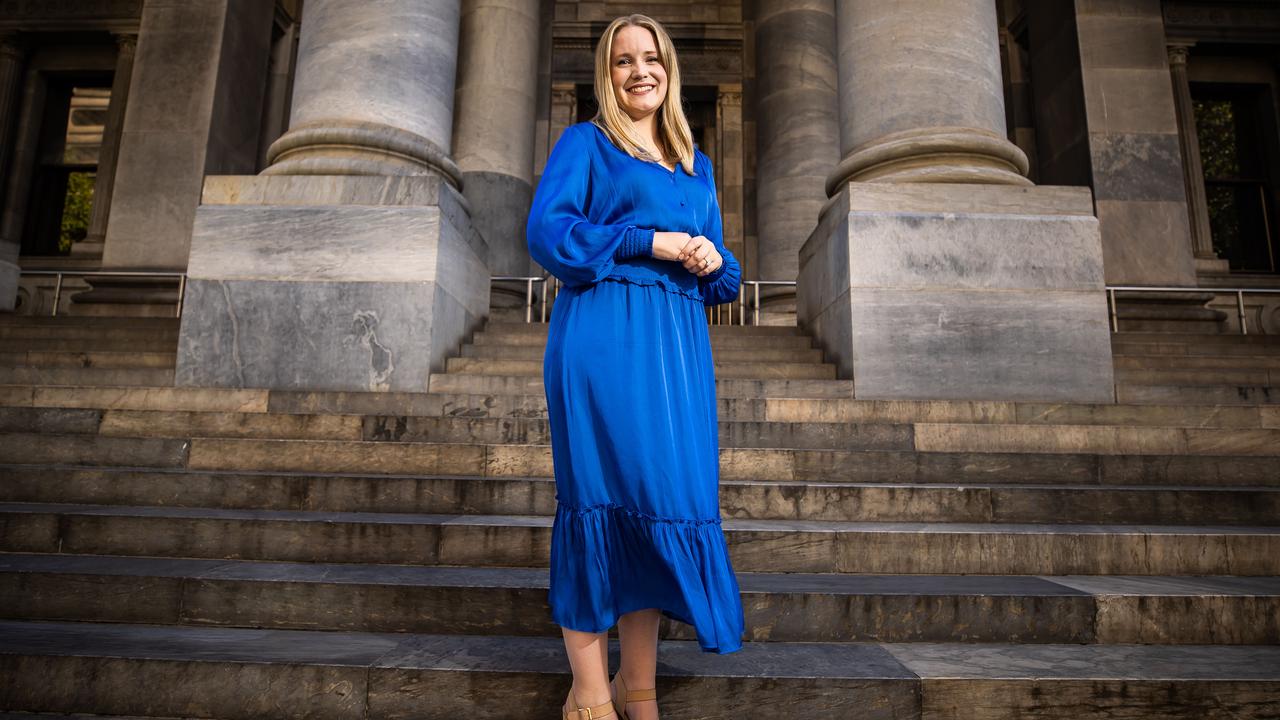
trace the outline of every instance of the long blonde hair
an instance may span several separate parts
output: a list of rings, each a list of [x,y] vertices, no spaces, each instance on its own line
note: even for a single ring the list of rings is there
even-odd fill
[[[681,101],[681,78],[674,45],[665,29],[654,18],[641,14],[632,14],[615,18],[605,30],[596,47],[594,89],[599,109],[592,122],[598,126],[615,145],[632,156],[643,160],[658,161],[647,148],[630,118],[620,107],[612,85],[610,60],[613,40],[617,31],[626,26],[637,26],[647,28],[655,38],[659,60],[665,68],[667,77],[667,93],[657,113],[658,135],[668,151],[673,151],[687,174],[694,175],[694,152],[692,134]]]

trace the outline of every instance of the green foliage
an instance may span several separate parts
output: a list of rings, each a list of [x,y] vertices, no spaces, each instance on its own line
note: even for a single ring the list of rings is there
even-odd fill
[[[63,254],[69,253],[72,243],[86,238],[91,216],[95,174],[87,172],[73,172],[69,174],[59,242],[59,252]]]

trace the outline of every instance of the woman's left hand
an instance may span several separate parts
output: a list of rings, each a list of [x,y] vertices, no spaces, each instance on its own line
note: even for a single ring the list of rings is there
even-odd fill
[[[713,272],[723,264],[723,258],[712,241],[704,236],[700,235],[692,237],[682,249],[678,258],[683,264],[686,270],[699,276],[703,276]]]

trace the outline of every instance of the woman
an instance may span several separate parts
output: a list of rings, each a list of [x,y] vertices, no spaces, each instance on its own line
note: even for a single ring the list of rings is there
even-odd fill
[[[532,205],[526,233],[531,257],[564,283],[553,307],[543,364],[558,505],[552,531],[549,596],[553,620],[561,626],[574,680],[562,714],[575,720],[617,715],[619,720],[651,720],[658,717],[655,688],[658,623],[662,615],[693,625],[701,650],[723,654],[740,649],[744,627],[741,600],[721,525],[715,379],[705,307],[736,299],[741,274],[737,259],[725,248],[710,159],[696,148],[680,102],[680,73],[671,39],[656,20],[637,14],[618,18],[607,27],[595,50],[595,93],[601,110],[592,121],[569,126],[551,151]],[[612,683],[608,681],[607,637],[616,621],[622,647],[621,666]]]

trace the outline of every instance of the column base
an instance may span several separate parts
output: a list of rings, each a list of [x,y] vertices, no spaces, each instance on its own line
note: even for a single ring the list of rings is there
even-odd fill
[[[847,183],[832,200],[800,254],[798,323],[813,332],[842,377],[854,380],[854,397],[870,399],[975,399],[1114,402],[1114,381],[1099,229],[1088,188],[936,184]]]
[[[1218,258],[1208,258],[1196,257],[1194,259],[1196,275],[1201,275],[1222,276],[1230,273],[1229,264],[1229,260]]]
[[[11,262],[0,260],[0,312],[15,312],[16,308],[20,275],[20,270],[19,266]]]
[[[436,176],[273,176],[209,177],[195,221],[175,376],[175,385],[337,391],[427,391],[430,374],[444,370],[445,359],[484,322],[489,300],[488,249],[472,228],[458,192]]]

